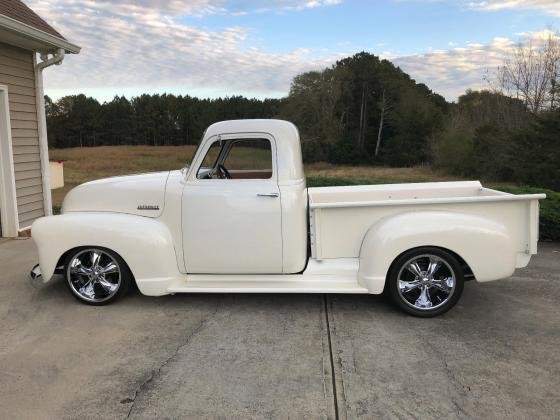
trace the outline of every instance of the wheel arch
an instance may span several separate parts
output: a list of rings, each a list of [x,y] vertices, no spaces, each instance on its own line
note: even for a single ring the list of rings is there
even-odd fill
[[[32,226],[32,235],[39,252],[39,263],[44,283],[50,281],[56,270],[72,250],[88,246],[108,249],[118,255],[126,264],[141,292],[145,294],[158,295],[166,294],[169,282],[181,277],[172,236],[166,225],[155,219],[132,215],[115,213],[76,213],[39,218]]]
[[[509,232],[503,224],[476,215],[442,211],[419,211],[402,213],[381,219],[370,228],[364,238],[360,251],[359,282],[374,294],[382,293],[385,287],[385,281],[391,268],[400,255],[413,249],[421,247],[432,247],[444,250],[455,256],[463,268],[466,279],[475,278],[479,281],[488,281],[510,276],[514,272],[516,255]]]

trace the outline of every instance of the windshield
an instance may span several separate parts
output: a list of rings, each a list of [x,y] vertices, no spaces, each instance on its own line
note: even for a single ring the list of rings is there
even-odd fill
[[[181,170],[184,174],[187,172],[190,167],[192,163],[192,162],[198,153],[200,148],[202,144],[206,134],[206,130],[205,130],[201,138],[193,155],[192,156],[191,162],[187,162],[186,164]]]

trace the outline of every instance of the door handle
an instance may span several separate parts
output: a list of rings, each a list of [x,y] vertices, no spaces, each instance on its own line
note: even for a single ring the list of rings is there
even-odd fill
[[[260,197],[268,197],[275,198],[279,197],[279,194],[277,193],[257,193],[257,196]]]

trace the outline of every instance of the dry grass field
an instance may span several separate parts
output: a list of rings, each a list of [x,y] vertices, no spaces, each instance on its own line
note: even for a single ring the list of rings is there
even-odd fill
[[[196,146],[103,146],[105,147],[54,149],[50,150],[50,160],[64,160],[64,169],[65,187],[53,191],[53,206],[60,206],[65,195],[70,189],[82,183],[92,180],[112,176],[165,170],[180,169],[190,162],[196,150]],[[357,166],[340,166],[324,163],[306,164],[306,173],[310,180],[310,184],[321,184],[321,180],[334,178],[343,180],[350,179],[370,183],[399,182],[417,182],[450,180],[457,179],[434,171],[428,167],[396,168]]]
[[[64,188],[53,190],[53,206],[60,206],[64,197],[69,190],[78,185],[88,181],[113,176],[183,168],[192,158],[197,146],[168,147],[132,146],[102,146],[104,147],[84,148],[50,149],[49,154],[51,160],[64,160],[64,176],[65,184]]]

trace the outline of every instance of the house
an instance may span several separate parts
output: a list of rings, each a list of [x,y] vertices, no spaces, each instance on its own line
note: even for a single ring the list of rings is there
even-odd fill
[[[64,37],[20,0],[0,0],[0,237],[13,237],[26,233],[35,219],[52,213],[49,166],[42,73],[45,68],[62,62],[66,53],[76,54],[80,51],[79,47],[67,41]]]

